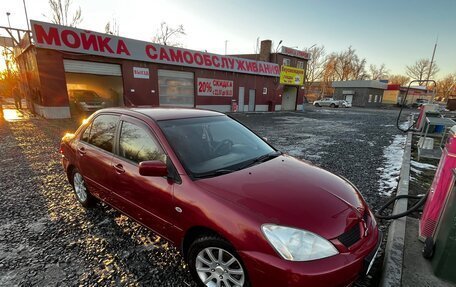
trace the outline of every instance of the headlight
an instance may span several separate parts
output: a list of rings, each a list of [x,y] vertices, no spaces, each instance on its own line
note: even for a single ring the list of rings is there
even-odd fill
[[[329,257],[338,254],[337,249],[327,240],[311,232],[304,230],[270,224],[264,224],[262,227],[262,231],[269,242],[284,259],[292,261],[309,261]]]

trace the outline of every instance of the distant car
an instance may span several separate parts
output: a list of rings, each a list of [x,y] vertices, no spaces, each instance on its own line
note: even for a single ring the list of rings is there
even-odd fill
[[[106,107],[106,101],[95,92],[96,91],[90,90],[76,89],[74,90],[69,90],[69,97],[71,101],[75,104],[77,108],[83,112],[93,112]]]
[[[428,104],[429,102],[429,100],[425,99],[417,99],[416,102],[415,101],[412,105],[412,107],[419,107],[424,104]]]
[[[240,123],[226,115],[216,112],[191,109],[111,108],[97,111],[73,134],[67,134],[61,141],[62,164],[80,204],[87,207],[97,199],[107,203],[167,239],[180,249],[198,286],[243,287],[286,286],[341,287],[350,286],[358,277],[367,274],[377,253],[382,236],[372,213],[356,187],[347,180],[315,166],[281,153]]]
[[[314,101],[313,105],[317,107],[321,107],[325,106],[333,108],[335,108],[339,107],[340,103],[340,101],[339,100],[335,100],[332,98],[325,98],[321,100]]]
[[[341,100],[340,102],[340,106],[346,108],[351,108],[352,106],[352,104],[351,103],[346,101],[347,100]]]

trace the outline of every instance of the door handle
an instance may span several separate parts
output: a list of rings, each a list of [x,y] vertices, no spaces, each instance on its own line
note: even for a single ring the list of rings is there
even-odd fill
[[[118,164],[114,165],[114,170],[115,168],[116,172],[120,174],[125,172],[124,168],[123,168],[122,164]]]
[[[80,155],[82,156],[86,154],[86,151],[84,147],[79,147],[77,148]]]

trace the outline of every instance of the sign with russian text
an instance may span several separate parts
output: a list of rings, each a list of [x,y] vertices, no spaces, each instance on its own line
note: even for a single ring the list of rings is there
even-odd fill
[[[295,49],[283,46],[281,48],[281,53],[284,54],[300,58],[305,59],[309,59],[310,57],[309,53],[307,53],[307,52]]]
[[[197,85],[197,96],[206,96],[229,97],[233,97],[233,85],[234,87],[233,81],[216,79],[198,78]]]
[[[280,84],[289,85],[303,85],[304,79],[304,69],[302,69],[286,66],[282,66],[280,76]]]
[[[182,66],[225,71],[278,77],[280,74],[280,69],[278,65],[274,63],[258,61],[197,51],[186,49],[161,45],[153,43],[126,38],[85,30],[42,22],[31,20],[34,43],[38,48],[42,48],[94,55],[116,58]]]
[[[137,67],[133,67],[133,74],[134,78],[147,79],[149,79],[149,69],[147,68]]]

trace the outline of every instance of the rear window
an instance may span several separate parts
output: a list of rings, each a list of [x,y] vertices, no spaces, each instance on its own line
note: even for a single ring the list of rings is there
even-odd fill
[[[93,145],[109,152],[113,152],[113,149],[115,133],[118,121],[119,121],[119,116],[111,115],[101,115],[94,119],[91,129],[88,142]]]

